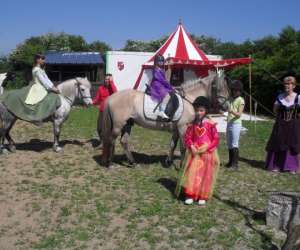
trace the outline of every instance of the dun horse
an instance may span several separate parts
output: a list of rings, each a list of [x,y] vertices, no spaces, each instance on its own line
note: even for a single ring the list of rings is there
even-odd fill
[[[126,90],[118,92],[109,97],[106,103],[104,113],[104,117],[102,125],[103,152],[102,157],[102,163],[108,167],[113,167],[112,163],[116,138],[121,134],[121,144],[129,161],[129,163],[134,165],[135,161],[129,147],[129,139],[131,127],[131,121],[143,127],[153,129],[170,131],[172,134],[169,153],[167,157],[166,163],[171,164],[173,160],[174,153],[179,137],[181,142],[188,123],[189,123],[193,120],[195,115],[192,103],[197,96],[205,96],[212,100],[215,100],[218,108],[226,110],[226,101],[229,95],[226,81],[223,76],[220,79],[216,73],[212,73],[207,77],[198,81],[192,85],[183,89],[184,94],[183,103],[184,107],[182,117],[176,122],[163,122],[146,120],[143,111],[143,105],[144,93],[136,90]],[[181,153],[185,152],[183,146],[181,146]]]
[[[52,121],[53,125],[54,141],[53,145],[53,149],[56,153],[62,151],[62,149],[59,145],[59,139],[62,123],[67,119],[73,105],[76,97],[82,100],[87,105],[91,105],[92,101],[90,93],[91,85],[89,81],[85,78],[75,78],[63,82],[57,86],[60,91],[60,98],[61,104],[51,116],[44,121]],[[16,150],[14,142],[9,133],[18,118],[13,114],[0,102],[0,120],[1,124],[0,129],[0,153],[4,153],[4,141],[6,137],[8,144],[8,148],[12,153]]]

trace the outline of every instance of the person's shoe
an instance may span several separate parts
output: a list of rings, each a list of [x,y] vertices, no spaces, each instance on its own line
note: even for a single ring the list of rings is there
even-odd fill
[[[187,205],[189,205],[193,204],[194,200],[191,198],[187,198],[189,199],[186,199],[184,203]]]
[[[278,173],[279,171],[279,169],[275,169],[271,170],[271,172]]]
[[[206,200],[199,200],[198,203],[200,205],[205,205],[206,204]]]
[[[290,171],[290,174],[295,175],[298,173],[295,171]]]

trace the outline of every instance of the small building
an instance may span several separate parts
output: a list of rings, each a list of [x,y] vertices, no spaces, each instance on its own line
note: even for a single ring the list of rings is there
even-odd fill
[[[59,52],[53,51],[45,53],[46,66],[46,70],[49,77],[54,83],[58,83],[75,77],[87,77],[92,84],[92,94],[93,96],[100,83],[104,82],[104,72],[105,68],[104,63],[102,56],[99,52]]]

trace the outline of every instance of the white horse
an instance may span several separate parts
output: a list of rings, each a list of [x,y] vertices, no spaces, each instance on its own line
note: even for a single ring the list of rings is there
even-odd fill
[[[3,94],[4,89],[3,89],[2,85],[7,76],[7,73],[1,73],[0,76],[0,95]]]
[[[54,140],[53,145],[53,149],[56,153],[62,151],[62,147],[59,146],[59,139],[62,123],[67,119],[76,98],[78,98],[83,101],[87,105],[92,105],[91,93],[90,95],[91,83],[85,78],[75,78],[63,82],[57,86],[61,94],[59,95],[61,103],[60,107],[58,107],[56,111],[43,121],[44,122],[52,121],[53,125]],[[8,144],[8,148],[11,152],[15,152],[16,148],[14,142],[9,134],[9,133],[15,122],[19,118],[12,114],[0,101],[0,153],[7,152],[7,151],[4,147],[4,141],[6,137]]]

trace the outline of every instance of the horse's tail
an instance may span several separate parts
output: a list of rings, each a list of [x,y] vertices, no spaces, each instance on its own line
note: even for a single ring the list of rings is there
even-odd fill
[[[101,136],[105,141],[105,138],[112,134],[113,127],[113,121],[111,112],[110,108],[110,104],[109,100],[107,100],[103,113],[103,117],[101,127]]]

